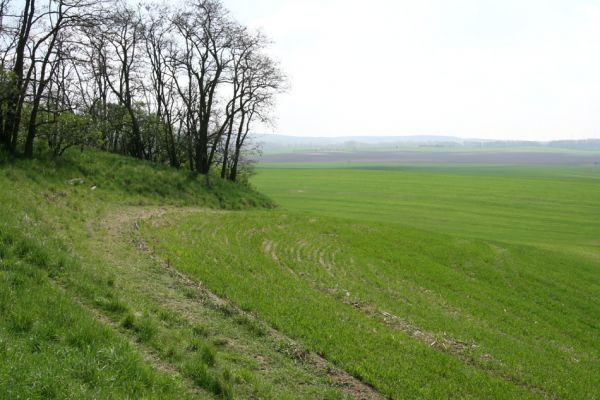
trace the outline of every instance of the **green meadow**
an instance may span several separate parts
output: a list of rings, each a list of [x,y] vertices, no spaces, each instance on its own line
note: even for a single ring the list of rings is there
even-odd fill
[[[538,167],[454,165],[261,164],[252,184],[280,205],[274,210],[171,212],[143,224],[141,230],[148,243],[175,268],[319,354],[391,398],[550,398],[595,399],[600,397],[600,322],[600,168],[592,166],[570,167]]]
[[[6,159],[0,152],[0,399],[226,399],[237,398],[302,399],[311,398],[340,399],[351,398],[329,371],[344,377],[331,363],[321,359],[313,363],[298,361],[309,352],[298,343],[271,330],[261,321],[207,292],[205,288],[176,273],[153,255],[140,238],[139,227],[141,221],[168,211],[191,212],[272,207],[272,202],[249,188],[220,181],[208,182],[203,178],[163,166],[95,151],[73,151],[57,162],[40,154],[35,160]]]
[[[600,168],[593,166],[570,167],[465,165],[331,164],[261,164],[249,187],[104,153],[71,151],[59,162],[41,155],[35,160],[0,159],[0,398],[298,399],[515,398],[599,399],[600,361]]]

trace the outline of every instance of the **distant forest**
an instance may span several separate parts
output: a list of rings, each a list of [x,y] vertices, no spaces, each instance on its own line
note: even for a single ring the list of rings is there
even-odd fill
[[[248,137],[254,123],[270,124],[274,97],[286,88],[286,79],[277,62],[265,53],[270,41],[265,36],[236,22],[219,0],[198,0],[178,6],[144,2],[135,6],[123,1],[57,0],[40,2],[33,0],[16,1],[0,0],[0,146],[12,153],[32,158],[35,146],[45,146],[58,158],[71,146],[86,146],[188,169],[201,174],[208,174],[214,169],[224,179],[235,181],[243,168],[245,157],[254,150]]]

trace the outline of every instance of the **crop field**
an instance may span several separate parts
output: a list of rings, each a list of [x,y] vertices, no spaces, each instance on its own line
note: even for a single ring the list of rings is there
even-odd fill
[[[227,299],[373,387],[382,395],[394,398],[537,398],[600,399],[600,322],[600,168],[593,166],[513,166],[475,165],[301,164],[261,164],[252,184],[279,204],[278,209],[237,211],[213,210],[170,211],[142,223],[142,236],[164,261],[220,296]]]
[[[447,1],[326,1],[253,1],[213,0],[150,2],[0,0],[0,400],[521,400],[600,400],[600,39],[600,1],[502,2],[466,2],[457,8]],[[374,79],[372,53],[384,59]]]
[[[203,178],[162,166],[98,152],[72,152],[59,162],[43,158],[0,163],[0,398],[149,398],[232,399],[537,398],[598,399],[600,383],[600,330],[597,317],[600,313],[600,169],[595,166],[511,166],[439,164],[261,164],[251,183],[256,189]]]

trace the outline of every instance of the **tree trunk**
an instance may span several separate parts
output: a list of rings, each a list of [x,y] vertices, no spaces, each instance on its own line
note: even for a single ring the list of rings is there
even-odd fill
[[[197,171],[201,174],[206,175],[209,173],[210,169],[208,153],[208,119],[206,118],[204,122],[202,120],[196,148],[196,163]]]
[[[230,121],[228,130],[227,137],[224,150],[223,157],[221,173],[221,177],[222,179],[226,179],[227,173],[227,167],[229,155],[229,148],[232,134],[233,126],[233,121],[234,120]]]
[[[39,107],[39,102],[35,102],[32,108],[28,124],[27,135],[25,145],[24,156],[27,158],[32,158],[33,154],[33,147],[34,141],[36,134],[36,123],[37,115]]]
[[[236,182],[238,174],[238,169],[240,153],[240,148],[236,148],[235,154],[234,155],[233,162],[230,173],[229,180],[233,182]]]
[[[22,104],[26,88],[24,82],[24,67],[25,51],[31,28],[35,9],[35,0],[26,0],[22,16],[15,53],[15,62],[13,67],[14,81],[14,87],[7,99],[7,112],[5,124],[5,138],[8,149],[11,153],[15,153],[19,130],[21,123],[21,116]]]
[[[145,159],[145,154],[141,137],[141,130],[137,118],[133,109],[128,106],[127,108],[130,115],[132,132],[131,155],[140,159]]]

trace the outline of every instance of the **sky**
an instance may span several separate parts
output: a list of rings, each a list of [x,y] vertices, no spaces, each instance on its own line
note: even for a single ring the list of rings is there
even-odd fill
[[[279,98],[275,113],[277,125],[268,132],[302,136],[451,135],[470,138],[536,140],[600,138],[600,0],[229,0],[222,0],[237,20],[268,35],[274,42],[269,51],[281,64],[290,81],[290,90]]]

